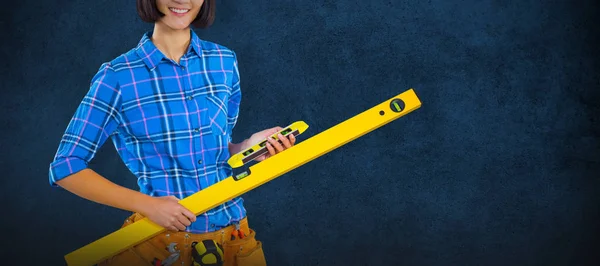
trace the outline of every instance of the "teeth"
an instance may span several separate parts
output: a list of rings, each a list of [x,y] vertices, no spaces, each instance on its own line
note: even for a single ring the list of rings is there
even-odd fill
[[[176,13],[182,14],[187,12],[190,10],[188,9],[184,9],[168,8],[172,11]]]

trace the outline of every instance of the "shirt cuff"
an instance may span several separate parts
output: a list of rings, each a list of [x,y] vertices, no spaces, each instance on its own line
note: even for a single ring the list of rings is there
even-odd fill
[[[52,187],[60,187],[55,183],[58,181],[87,168],[87,163],[83,160],[79,158],[70,157],[68,158],[63,158],[55,161],[50,165],[50,169],[49,182]]]

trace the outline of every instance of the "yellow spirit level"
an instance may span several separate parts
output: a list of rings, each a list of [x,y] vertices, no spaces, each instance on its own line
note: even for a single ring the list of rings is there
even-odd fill
[[[262,141],[249,148],[230,157],[228,163],[231,167],[236,168],[240,167],[258,157],[268,152],[268,150],[266,146],[267,140]],[[302,121],[297,121],[286,127],[280,131],[271,136],[270,137],[276,140],[282,144],[282,142],[278,139],[277,134],[280,133],[285,137],[291,134],[297,136],[305,131],[309,127],[306,123]]]
[[[243,178],[229,177],[178,202],[197,215],[201,214],[225,202],[241,195],[251,190],[331,151],[384,125],[419,108],[422,104],[412,88],[361,113],[279,153],[261,162],[251,166]],[[66,255],[65,259],[68,265],[93,265],[120,253],[127,249],[163,232],[164,228],[154,223],[147,218],[143,218]]]

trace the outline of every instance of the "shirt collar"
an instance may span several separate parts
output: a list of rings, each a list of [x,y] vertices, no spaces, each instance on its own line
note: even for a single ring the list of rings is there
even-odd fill
[[[153,70],[165,57],[163,53],[158,49],[150,39],[152,35],[152,30],[144,34],[140,40],[136,48],[137,53],[150,70]],[[196,53],[200,58],[202,49],[201,48],[201,41],[197,35],[194,31],[190,29],[191,38],[190,45],[187,50],[186,55],[192,51]]]

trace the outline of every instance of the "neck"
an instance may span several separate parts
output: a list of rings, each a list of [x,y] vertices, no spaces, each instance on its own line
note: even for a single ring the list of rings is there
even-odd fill
[[[190,33],[190,29],[188,28],[181,30],[174,30],[161,23],[155,23],[153,33],[151,39],[154,44],[164,55],[178,63],[180,59],[187,50],[189,46],[191,39]]]

